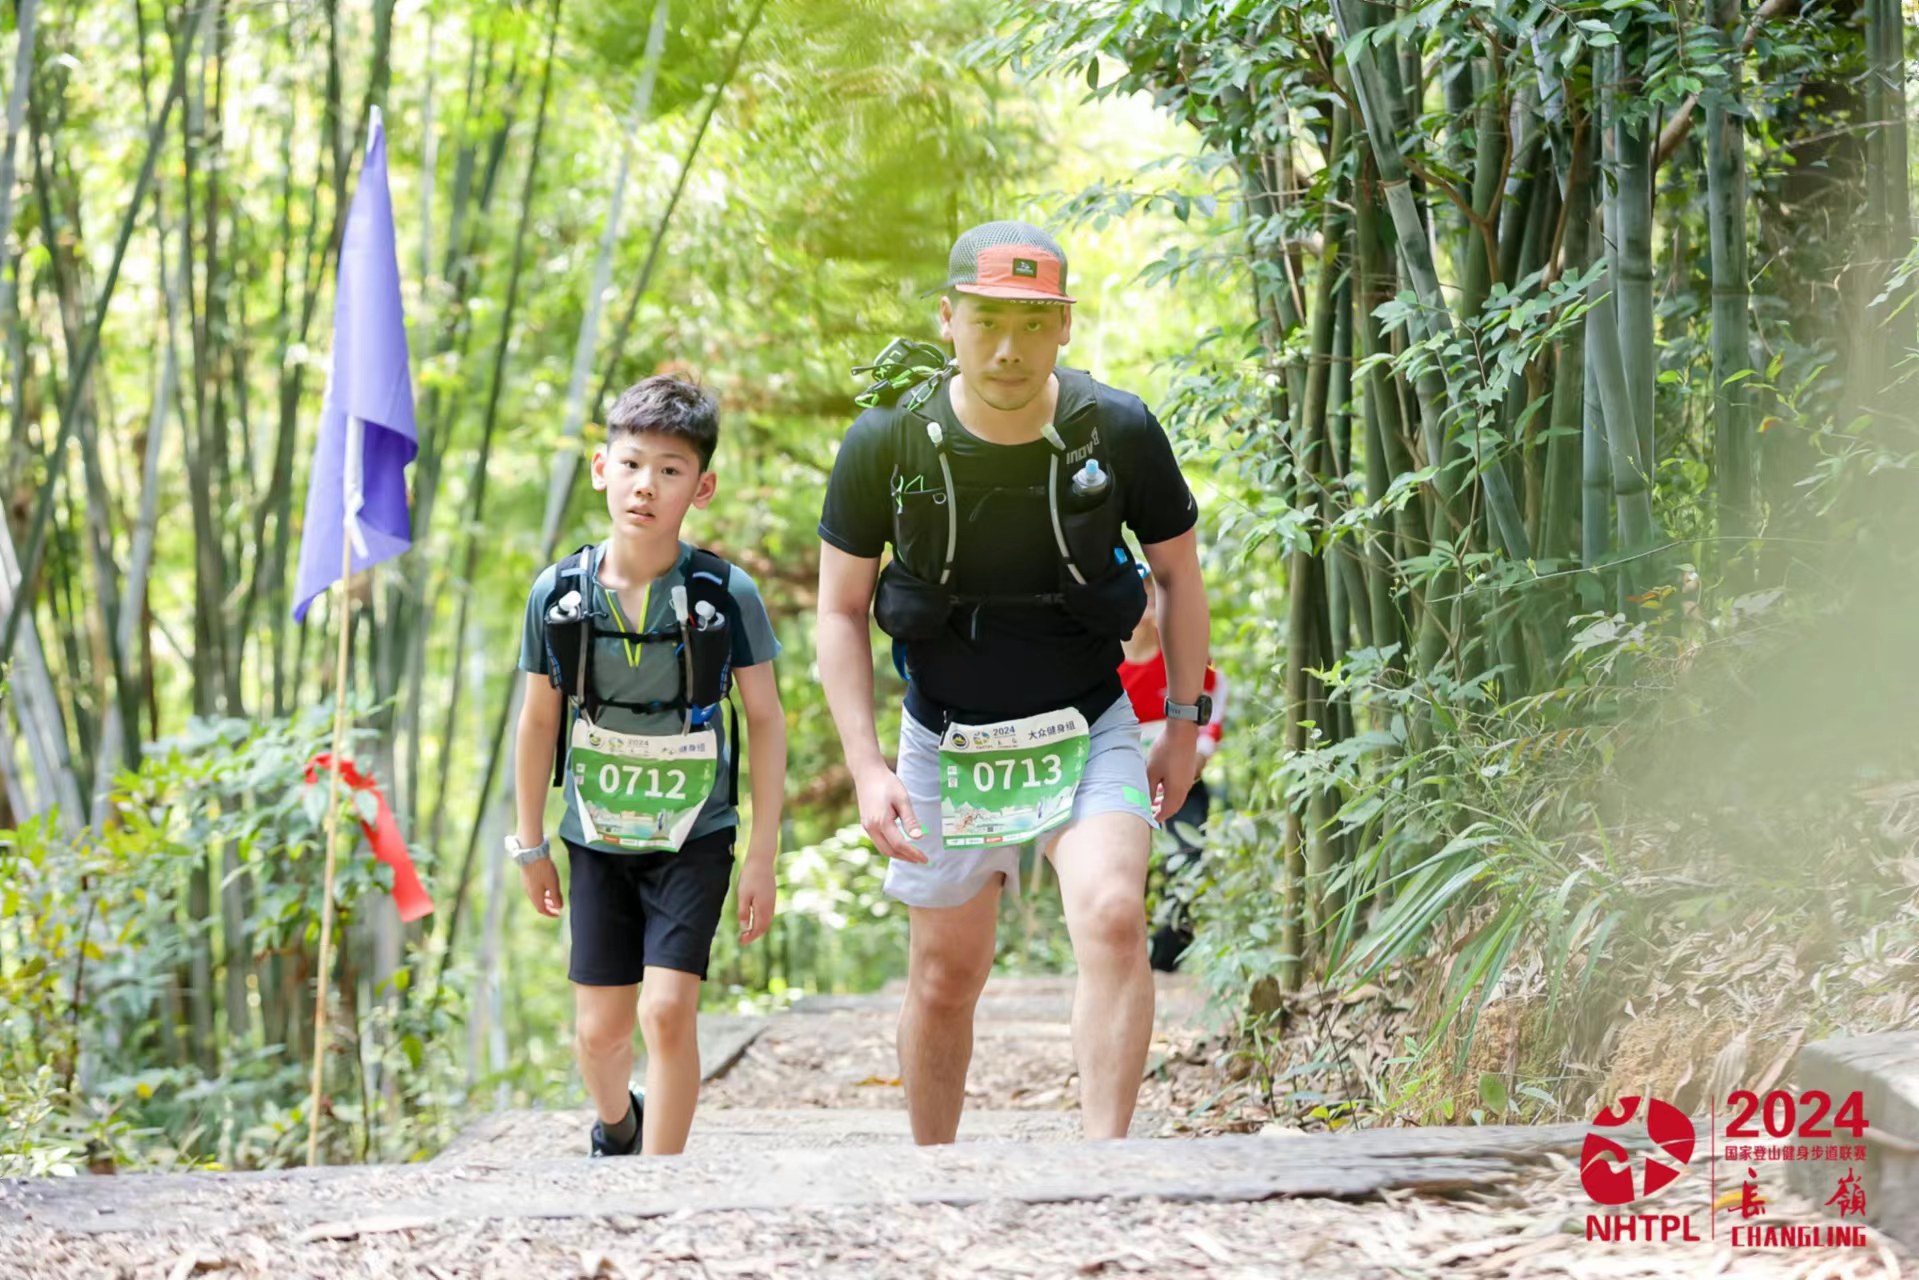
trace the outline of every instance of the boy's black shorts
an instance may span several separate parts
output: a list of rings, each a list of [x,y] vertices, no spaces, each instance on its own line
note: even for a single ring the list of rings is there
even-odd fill
[[[706,976],[711,946],[729,888],[737,828],[728,827],[690,840],[676,853],[606,854],[565,841],[569,855],[569,910],[573,938],[569,977],[574,984],[596,986],[620,986],[641,983],[645,966],[664,968]]]

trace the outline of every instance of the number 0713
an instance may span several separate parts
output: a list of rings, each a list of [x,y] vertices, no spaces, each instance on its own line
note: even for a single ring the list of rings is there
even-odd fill
[[[973,783],[975,790],[983,793],[995,790],[1010,790],[1017,786],[1028,787],[1056,785],[1062,780],[1063,774],[1061,758],[1056,754],[1049,753],[1036,762],[1033,758],[989,760],[976,761],[973,766]],[[1043,777],[1039,765],[1044,765]]]

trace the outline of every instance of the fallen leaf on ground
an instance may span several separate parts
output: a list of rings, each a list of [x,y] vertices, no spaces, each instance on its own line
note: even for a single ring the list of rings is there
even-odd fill
[[[356,1220],[317,1224],[303,1231],[297,1239],[302,1243],[310,1243],[322,1240],[347,1240],[367,1235],[417,1230],[433,1226],[434,1219],[417,1216],[378,1216]]]
[[[203,1254],[197,1249],[193,1249],[180,1257],[168,1274],[168,1280],[185,1280],[189,1277],[200,1273],[226,1269],[229,1264],[225,1258],[217,1254]]]
[[[1195,1228],[1186,1232],[1186,1238],[1215,1262],[1228,1263],[1235,1261],[1234,1255],[1216,1238],[1201,1229]]]

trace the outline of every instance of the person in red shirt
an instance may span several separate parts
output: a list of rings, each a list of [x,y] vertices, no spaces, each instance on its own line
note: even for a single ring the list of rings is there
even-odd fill
[[[1195,888],[1201,838],[1210,809],[1211,795],[1203,775],[1222,738],[1227,691],[1225,680],[1210,664],[1204,672],[1203,691],[1212,706],[1198,736],[1194,782],[1181,808],[1164,824],[1178,845],[1163,859],[1160,905],[1155,911],[1150,950],[1152,968],[1174,972],[1181,955],[1192,942],[1191,898]],[[1142,561],[1139,567],[1147,589],[1148,606],[1133,634],[1124,643],[1124,659],[1117,670],[1141,726],[1143,743],[1148,749],[1165,726],[1164,702],[1167,696],[1167,675],[1154,612],[1155,587],[1150,572]]]

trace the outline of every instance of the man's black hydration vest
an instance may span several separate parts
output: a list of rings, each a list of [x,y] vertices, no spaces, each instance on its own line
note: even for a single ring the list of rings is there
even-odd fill
[[[1058,607],[1100,638],[1123,639],[1131,634],[1145,611],[1145,590],[1135,560],[1122,535],[1122,487],[1128,478],[1114,470],[1106,451],[1111,432],[1123,422],[1145,428],[1144,408],[1136,398],[1115,394],[1081,371],[1058,367],[1062,398],[1073,407],[1060,423],[1047,426],[1043,436],[1052,449],[1046,486],[989,486],[993,491],[1048,503],[1053,549],[1058,562],[1057,590],[1037,593],[961,593],[952,581],[961,521],[945,428],[922,409],[933,396],[898,388],[874,408],[890,416],[895,449],[889,496],[893,504],[894,557],[880,573],[874,604],[875,618],[882,631],[902,642],[931,640],[950,632],[974,638],[981,609]],[[1097,499],[1073,493],[1071,476],[1090,459],[1112,478]],[[938,475],[941,488],[909,502],[907,485]],[[950,379],[952,365],[930,376]]]

